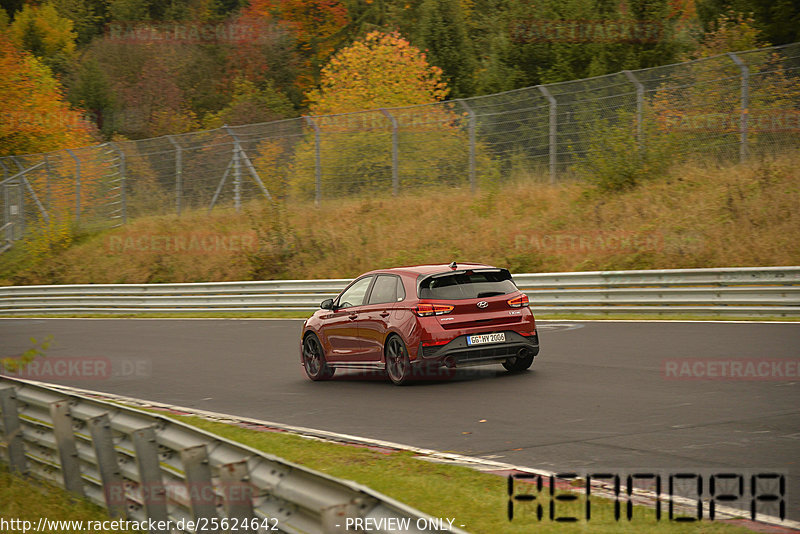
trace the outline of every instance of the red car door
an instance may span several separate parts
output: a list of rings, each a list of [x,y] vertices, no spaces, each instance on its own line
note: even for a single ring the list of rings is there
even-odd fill
[[[367,276],[354,281],[334,302],[334,309],[324,316],[321,323],[321,332],[328,345],[327,356],[330,361],[344,362],[349,361],[359,361],[365,350],[365,346],[359,336],[358,327],[358,322],[366,295],[368,289],[374,277]]]
[[[361,307],[358,319],[358,335],[364,345],[364,351],[359,357],[359,361],[378,361],[382,358],[384,342],[390,329],[390,323],[392,316],[391,312],[396,306],[398,301],[405,297],[400,277],[393,275],[378,274],[372,286],[365,305]]]

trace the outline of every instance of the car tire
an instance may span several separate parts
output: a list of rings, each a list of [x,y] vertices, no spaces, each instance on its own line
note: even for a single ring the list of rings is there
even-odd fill
[[[407,349],[405,344],[401,338],[396,335],[392,335],[387,339],[384,350],[386,372],[391,381],[396,385],[401,385],[407,383],[411,374],[411,366]]]
[[[511,372],[516,373],[527,370],[533,363],[535,355],[531,351],[526,351],[526,356],[514,356],[509,358],[505,361],[502,364],[505,369]]]
[[[307,375],[311,380],[316,381],[328,380],[334,375],[335,369],[328,366],[322,346],[317,336],[313,333],[309,333],[303,340],[303,366]]]

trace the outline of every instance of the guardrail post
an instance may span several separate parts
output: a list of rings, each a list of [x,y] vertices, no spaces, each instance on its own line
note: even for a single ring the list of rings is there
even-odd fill
[[[740,162],[745,162],[748,156],[748,135],[749,91],[749,67],[734,53],[729,51],[728,55],[740,69],[741,73],[741,100],[740,123]]]
[[[557,173],[557,101],[545,86],[539,85],[538,87],[545,97],[548,99],[550,107],[549,112],[549,161],[550,183],[555,185]]]
[[[467,111],[469,118],[468,130],[469,132],[469,155],[468,168],[470,187],[472,192],[474,193],[476,189],[476,115],[473,109],[468,105],[467,101],[463,99],[458,100]]]
[[[392,193],[394,197],[398,194],[399,186],[399,162],[398,139],[398,123],[394,116],[385,108],[381,108],[380,110],[386,117],[390,119],[392,126]]]
[[[321,198],[321,136],[320,129],[316,122],[309,116],[304,116],[306,122],[314,128],[315,136],[315,205],[319,206]]]
[[[175,148],[175,185],[176,207],[177,216],[181,215],[182,188],[183,187],[182,180],[182,148],[174,139],[172,135],[166,135],[167,139],[172,143]]]
[[[71,149],[65,149],[66,152],[72,157],[75,162],[75,186],[76,208],[75,218],[76,224],[80,222],[81,202],[81,166],[80,161]]]
[[[50,412],[57,449],[59,455],[64,486],[66,490],[81,497],[85,496],[84,492],[79,460],[72,425],[69,403],[66,399],[50,403]]]
[[[106,506],[111,517],[126,518],[127,507],[124,483],[121,474],[113,441],[110,422],[108,414],[104,414],[87,420],[91,435],[96,457],[97,464],[100,472]]]
[[[131,435],[134,444],[141,488],[147,517],[155,522],[166,522],[168,519],[166,490],[162,481],[158,452],[154,427],[147,427],[134,431]],[[165,534],[170,534],[169,529],[159,531]]]
[[[252,497],[252,487],[250,481],[247,460],[225,464],[220,466],[219,474],[225,503],[226,514],[229,519],[237,519],[243,522],[254,517]]]
[[[211,471],[207,452],[205,444],[181,449],[180,454],[184,469],[187,489],[190,497],[192,512],[196,521],[202,518],[211,519],[217,517],[216,508],[216,495],[211,480]],[[219,532],[210,528],[208,532]]]
[[[2,415],[4,441],[7,443],[8,458],[11,471],[22,474],[26,473],[27,469],[23,438],[18,412],[16,394],[15,388],[10,387],[0,389],[0,412]]]

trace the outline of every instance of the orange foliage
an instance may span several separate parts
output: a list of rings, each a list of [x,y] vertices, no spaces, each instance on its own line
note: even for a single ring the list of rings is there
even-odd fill
[[[71,109],[64,99],[59,85],[48,68],[31,55],[18,49],[10,40],[6,32],[0,32],[0,82],[0,155],[35,153],[91,144],[90,125],[79,112]]]
[[[443,100],[449,91],[443,80],[441,69],[428,63],[424,54],[397,33],[383,33],[375,31],[369,34],[361,41],[357,41],[337,53],[322,71],[322,78],[319,89],[308,92],[307,97],[311,102],[310,109],[313,115],[343,113],[386,107],[396,107],[430,103]]]
[[[301,89],[306,88],[313,84],[320,65],[324,64],[337,47],[343,30],[348,23],[347,8],[338,0],[252,0],[249,6],[242,11],[241,21],[265,22],[269,21],[280,26],[287,26],[297,39],[297,44],[305,57],[302,70],[296,82]]]

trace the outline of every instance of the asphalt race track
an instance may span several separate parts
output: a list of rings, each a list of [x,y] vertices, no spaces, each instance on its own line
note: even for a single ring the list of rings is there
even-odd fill
[[[53,381],[42,375],[33,378],[145,399],[483,457],[543,469],[581,473],[626,472],[635,469],[712,474],[719,472],[750,474],[778,469],[787,474],[787,514],[794,520],[800,519],[800,384],[796,367],[800,359],[800,324],[580,322],[540,322],[541,351],[530,371],[519,375],[507,374],[500,365],[459,370],[451,379],[429,380],[398,388],[377,373],[340,373],[330,382],[314,383],[306,379],[298,357],[300,320],[164,320],[0,319],[0,357],[17,356],[31,346],[30,338],[54,337],[48,359],[75,358],[94,363],[80,368],[77,376]],[[674,372],[686,360],[708,360],[769,362],[769,376],[758,379],[689,379]],[[794,361],[794,378],[780,377],[772,361],[783,359]],[[110,361],[112,373],[101,372]]]

